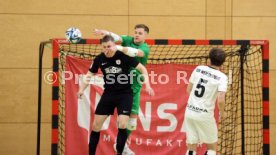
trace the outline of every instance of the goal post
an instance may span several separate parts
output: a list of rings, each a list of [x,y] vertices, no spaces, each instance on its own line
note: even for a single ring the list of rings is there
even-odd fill
[[[269,42],[266,40],[195,40],[151,39],[146,41],[150,48],[150,53],[148,63],[149,67],[168,64],[175,65],[179,65],[184,68],[188,66],[204,65],[208,64],[208,53],[211,48],[216,47],[224,49],[227,55],[226,60],[221,70],[229,77],[229,84],[226,99],[225,107],[226,117],[219,127],[218,153],[223,154],[258,154],[269,155],[269,134]],[[53,56],[53,72],[52,97],[52,155],[61,154],[67,154],[66,149],[66,113],[66,103],[67,99],[66,92],[68,92],[64,78],[69,57],[76,58],[85,61],[92,61],[95,56],[101,52],[100,43],[100,39],[82,39],[78,44],[70,44],[64,39],[52,39]],[[175,143],[175,147],[171,151],[177,151],[182,153],[186,148],[184,139],[182,146],[180,147],[180,143]],[[176,136],[184,133],[176,129]],[[156,131],[156,135],[163,134]],[[158,140],[151,139],[151,143]],[[140,129],[134,132],[142,132]],[[143,105],[147,105],[146,101]],[[175,115],[176,119],[179,116]],[[144,135],[139,133],[139,136]]]

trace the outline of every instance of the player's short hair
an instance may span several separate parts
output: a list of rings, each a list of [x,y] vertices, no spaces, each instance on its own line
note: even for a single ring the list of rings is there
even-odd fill
[[[144,24],[137,24],[136,26],[135,24],[135,29],[139,28],[143,28],[145,32],[146,31],[148,33],[149,33],[149,29],[148,26],[147,26]]]
[[[114,42],[114,38],[110,35],[106,35],[102,38],[101,43],[105,43],[109,41],[110,41]]]
[[[223,64],[226,58],[226,54],[225,54],[224,50],[223,50],[219,48],[212,48],[209,53],[209,57],[211,61],[211,65],[220,66]]]

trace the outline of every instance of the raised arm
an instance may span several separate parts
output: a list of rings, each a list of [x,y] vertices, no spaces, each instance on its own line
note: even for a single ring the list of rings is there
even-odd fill
[[[146,87],[146,91],[147,91],[149,95],[154,96],[154,90],[151,88],[148,74],[147,69],[140,63],[139,63],[136,68],[137,70],[141,72],[141,73],[144,78],[145,85]]]
[[[121,43],[122,41],[122,39],[119,35],[109,31],[100,29],[95,29],[94,32],[96,36],[101,35],[102,36],[106,35],[110,35],[114,38],[114,42],[117,43]]]
[[[125,47],[118,45],[117,46],[117,50],[121,51],[125,54],[131,57],[144,57],[145,55],[144,51],[143,50],[130,47]],[[122,37],[117,34],[114,33],[106,30],[100,29],[95,29],[94,32],[96,36],[100,35],[102,36],[106,35],[110,35],[114,38],[114,42],[117,43],[122,43],[123,41]]]
[[[142,50],[130,47],[124,47],[120,45],[116,45],[117,50],[121,51],[125,54],[131,57],[137,57],[135,56],[140,57],[144,57],[145,54],[144,53]]]

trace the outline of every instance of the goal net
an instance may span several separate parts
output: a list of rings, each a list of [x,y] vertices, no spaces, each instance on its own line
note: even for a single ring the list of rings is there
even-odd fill
[[[186,150],[185,139],[185,128],[183,124],[185,107],[188,96],[185,92],[187,81],[193,68],[198,65],[207,65],[209,62],[208,53],[211,48],[216,47],[224,49],[227,54],[226,60],[221,70],[228,76],[229,80],[228,90],[226,96],[225,112],[227,117],[218,125],[219,131],[218,153],[226,155],[239,154],[269,154],[269,117],[268,108],[269,98],[268,93],[269,89],[268,78],[268,41],[234,40],[164,40],[146,40],[150,47],[150,53],[147,67],[150,73],[156,73],[157,82],[153,86],[156,91],[155,97],[151,98],[142,92],[140,112],[138,120],[138,130],[134,132],[128,142],[133,150],[139,154],[143,153],[148,155],[157,153],[162,154],[185,154]],[[76,92],[78,88],[81,77],[86,73],[93,60],[101,51],[100,40],[83,39],[77,44],[69,44],[65,39],[53,39],[53,70],[54,74],[53,85],[53,100],[52,105],[53,109],[52,122],[52,154],[83,154],[78,150],[82,148],[86,152],[95,108],[102,92],[102,86],[92,83],[87,94],[87,101],[79,101],[76,96]],[[98,151],[98,154],[109,154],[113,149],[113,144],[117,133],[116,126],[116,115],[109,117],[102,130]],[[176,85],[170,83],[171,80],[181,82]],[[199,147],[199,152],[203,152],[206,146]],[[215,116],[218,120],[218,111]],[[176,78],[181,75],[181,80]],[[170,81],[165,79],[169,77]]]

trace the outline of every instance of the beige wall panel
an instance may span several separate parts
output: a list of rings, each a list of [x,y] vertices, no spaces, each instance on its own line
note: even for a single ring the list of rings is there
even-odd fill
[[[207,16],[225,16],[226,12],[226,0],[207,0]]]
[[[205,1],[191,0],[141,0],[138,1],[130,0],[129,7],[129,11],[130,15],[176,15],[197,16],[204,16],[205,14]]]
[[[206,34],[207,39],[232,39],[232,18],[230,17],[207,17],[207,21]]]
[[[270,153],[271,155],[275,155],[276,153],[276,146],[275,148],[276,144],[276,124],[273,123],[272,125],[270,122]]]
[[[130,17],[130,34],[132,35],[133,28],[135,24],[139,23],[143,23],[149,26],[150,30],[149,38],[158,39],[196,39],[205,38],[205,18],[203,17],[166,17],[140,16],[136,16],[134,17]]]
[[[233,16],[276,16],[276,11],[275,7],[276,5],[276,1],[274,0],[263,0],[265,1],[259,0],[233,0]]]
[[[222,40],[220,39],[225,39],[225,17],[207,17],[207,20],[206,35],[207,38],[205,39],[217,39]]]
[[[1,124],[0,133],[0,154],[3,155],[32,155],[36,154],[36,137],[37,125],[35,124]],[[40,154],[43,155],[47,155],[51,154],[51,127],[50,123],[46,124],[42,124],[41,127],[41,150]]]
[[[88,38],[95,37],[92,30],[96,28],[108,29],[116,32],[120,34],[127,33],[128,25],[127,16],[114,16],[110,17],[102,16],[72,16],[62,15],[58,16],[44,15],[0,15],[0,20],[1,22],[0,27],[3,36],[8,36],[10,39],[3,39],[0,43],[0,57],[1,61],[0,64],[0,68],[38,68],[38,49],[40,41],[49,40],[47,39],[60,37],[64,38],[65,31],[70,27],[73,26],[79,27],[83,34],[83,38]],[[47,61],[45,61],[44,67],[50,68],[52,62],[49,57],[51,55],[48,55]],[[48,52],[52,52],[49,49]]]
[[[45,48],[44,46],[43,61],[42,65],[43,69],[48,69],[52,70],[53,61],[52,52],[52,43],[48,44],[46,44]],[[37,47],[37,51],[34,51],[34,54],[37,54],[37,61],[36,59],[32,61],[36,61],[37,63],[37,65],[34,65],[33,68],[38,68],[38,62],[39,64],[38,55],[38,48],[40,43],[38,43]],[[51,38],[48,38],[46,39],[40,41],[46,41],[50,39]],[[62,36],[61,36],[62,38],[64,37]]]
[[[232,17],[225,17],[225,39],[231,40],[232,38]]]
[[[11,13],[44,14],[84,14],[107,15],[127,15],[128,13],[128,0],[122,0],[118,1],[110,0],[84,0],[80,1],[72,0],[49,0],[45,1],[39,0],[26,0],[22,1],[14,0],[10,0],[6,1],[2,0],[0,2],[0,13]]]
[[[52,138],[51,140],[52,136],[52,124],[50,123],[42,123],[41,126],[41,137],[40,144],[41,142],[40,147],[40,154],[43,155],[50,155],[51,153],[51,146]],[[36,133],[37,130],[36,127],[37,124],[35,124],[35,131],[32,133]],[[35,141],[36,144],[36,139]],[[34,137],[36,138],[36,136]],[[36,145],[35,146],[36,148]]]
[[[274,17],[253,17],[249,18],[241,17],[234,17],[233,20],[233,39],[247,39],[254,40],[252,39],[265,40],[269,40],[270,42],[270,58],[271,60],[276,59],[276,53],[272,51],[276,51],[276,43],[275,45],[276,39],[276,30],[275,32],[276,18]],[[276,69],[276,61],[270,61],[270,69]]]
[[[207,0],[207,16],[231,16],[232,14],[232,0]]]
[[[270,99],[270,121],[271,123],[275,123],[276,124],[276,98],[275,91],[276,93],[276,78],[275,80],[276,74],[276,70],[270,70],[270,96],[269,95]]]
[[[233,11],[232,7],[234,6],[232,6],[233,0],[225,0],[226,9],[225,7],[226,11],[225,9],[225,15],[228,16],[232,16]]]
[[[0,98],[1,102],[0,107],[0,123],[15,122],[24,122],[28,123],[37,121],[37,111],[38,79],[38,73],[37,69],[1,69],[0,84]],[[51,120],[52,107],[51,98],[51,85],[47,84],[43,80],[43,85],[42,108],[42,122],[50,122]],[[46,70],[43,71],[45,74]]]

